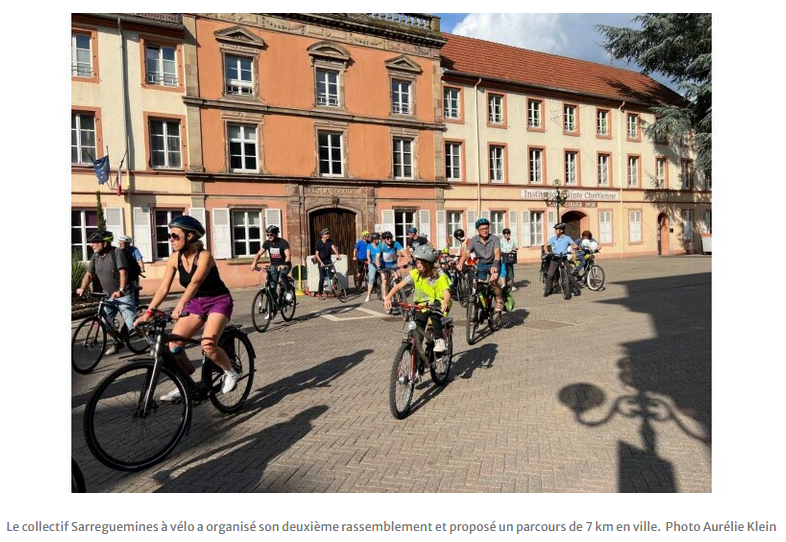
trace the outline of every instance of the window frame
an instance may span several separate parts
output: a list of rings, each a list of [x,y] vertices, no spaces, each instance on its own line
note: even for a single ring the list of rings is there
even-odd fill
[[[527,160],[528,182],[529,185],[543,185],[547,184],[546,179],[547,179],[546,162],[546,148],[539,146],[527,146]],[[541,182],[536,182],[532,180],[532,151],[540,151]]]
[[[599,208],[597,212],[598,212],[598,240],[601,245],[609,245],[614,244],[614,214],[613,209],[609,208]],[[604,241],[602,225],[604,222],[602,219],[604,213],[608,213],[609,221],[609,235],[610,237],[608,241]]]
[[[597,162],[598,174],[596,179],[598,187],[607,188],[613,187],[612,163],[612,154],[609,152],[597,152]],[[600,171],[601,157],[605,157],[607,164],[607,184],[601,184]]]
[[[486,108],[487,116],[487,127],[494,128],[507,128],[507,93],[487,90]],[[493,122],[491,116],[491,100],[496,97],[500,98],[500,103],[499,110],[501,118],[500,122]]]
[[[490,226],[489,230],[491,234],[496,235],[502,237],[502,232],[507,226],[506,224],[508,211],[501,209],[489,210],[489,216]],[[495,215],[501,215],[501,221],[495,221]],[[497,229],[496,226],[500,226]]]
[[[667,189],[669,186],[669,161],[667,156],[661,155],[655,155],[655,173],[654,177],[656,186],[656,188],[661,189]],[[658,166],[662,161],[664,168],[663,178],[662,182],[659,180],[658,173],[659,175]]]
[[[529,219],[530,247],[538,247],[544,245],[547,239],[545,238],[546,233],[545,229],[546,223],[545,224],[547,210],[535,209],[531,209],[529,212]],[[540,216],[540,227],[539,240],[536,228],[532,227],[537,223],[534,220],[535,216]]]
[[[409,78],[400,76],[398,73],[390,76],[391,88],[391,115],[397,116],[410,117],[414,117],[414,81]],[[401,107],[402,103],[396,101],[396,95],[395,84],[399,83],[408,85],[407,100],[407,112],[396,111],[396,106]],[[399,98],[402,93],[399,91]]]
[[[643,213],[642,209],[628,209],[628,241],[629,245],[639,245],[643,244]],[[633,216],[638,214],[638,233],[639,237],[638,240],[634,240],[633,235],[633,225],[634,223]]]
[[[232,98],[242,98],[246,99],[258,97],[258,55],[230,50],[222,48],[222,57],[224,81],[223,95]],[[228,72],[229,68],[229,61],[230,57],[239,60],[246,60],[250,62],[250,67],[251,79],[250,86],[246,87],[251,89],[251,94],[240,94],[229,91],[230,82],[235,81],[242,82],[242,79],[230,80]],[[241,69],[238,73],[242,73]]]
[[[563,130],[563,135],[575,137],[580,135],[579,105],[577,103],[563,102],[562,110]],[[574,130],[568,130],[567,123],[568,118],[567,113],[567,108],[573,108]]]
[[[407,240],[407,230],[411,227],[417,227],[415,222],[419,209],[407,207],[408,208],[394,208],[394,228],[392,232],[394,237],[394,242],[398,241],[401,245],[404,252],[407,248],[406,238]],[[408,222],[404,219],[399,223],[399,213],[404,213],[402,214],[410,213],[412,214],[412,218],[411,222]],[[401,236],[398,235],[399,228],[401,225]]]
[[[581,180],[580,149],[572,149],[568,148],[563,150],[563,171],[564,175],[563,180],[565,186],[577,187],[582,186]],[[571,183],[568,182],[568,158],[569,154],[575,156],[575,181]]]
[[[637,154],[627,154],[626,159],[626,188],[635,189],[641,188],[641,155]],[[631,184],[631,161],[632,157],[636,159],[636,184],[634,185]]]
[[[443,121],[450,123],[457,123],[464,124],[464,107],[463,100],[464,96],[463,87],[451,85],[443,85]],[[445,96],[448,91],[457,91],[456,104],[458,112],[458,116],[453,117],[449,117],[445,114],[447,110]]]
[[[146,89],[171,92],[184,92],[183,61],[183,49],[182,42],[157,36],[145,35],[139,35],[140,52],[141,74],[141,86]],[[160,48],[167,47],[174,49],[175,61],[175,72],[177,80],[175,85],[167,85],[148,82],[147,61],[147,51],[148,47],[156,47]]]
[[[526,120],[527,131],[534,132],[538,132],[542,133],[545,132],[545,124],[543,120],[543,114],[545,103],[544,99],[540,98],[529,97],[527,100],[527,110],[526,108],[527,122]],[[539,105],[538,113],[539,119],[539,124],[536,128],[530,125],[530,103],[538,103]]]
[[[91,72],[90,76],[74,75],[74,65],[76,53],[73,49],[71,53],[72,63],[72,69],[71,80],[80,82],[99,83],[100,79],[98,56],[98,49],[97,30],[93,28],[77,26],[71,26],[72,40],[72,48],[74,45],[74,34],[88,35],[90,46]]]
[[[695,181],[694,160],[686,158],[682,158],[680,162],[681,166],[680,175],[680,191],[693,191],[695,187]]]
[[[185,120],[185,116],[151,112],[144,111],[143,115],[145,123],[146,168],[148,172],[157,171],[184,171],[188,169],[187,134]],[[179,126],[180,149],[181,163],[181,167],[171,167],[153,166],[152,161],[153,152],[152,145],[151,121],[177,122]],[[167,151],[165,150],[165,156]]]
[[[248,222],[249,213],[258,213],[259,221],[260,238],[258,239],[260,249],[265,240],[264,208],[252,208],[240,207],[238,208],[229,208],[231,240],[231,250],[232,258],[252,258],[260,250],[251,250],[250,246],[254,241],[250,236],[248,231],[250,226]],[[246,222],[243,226],[246,233],[246,239],[243,241],[237,241],[235,234],[236,223],[235,220],[235,213],[244,213]],[[246,246],[246,254],[239,254],[236,250],[235,244],[239,242],[244,242]]]
[[[458,249],[460,245],[459,241],[453,236],[453,232],[457,229],[464,229],[464,211],[460,209],[445,209],[446,215],[446,223],[447,233],[450,239],[450,249]],[[458,223],[450,221],[451,215],[458,214]]]
[[[683,242],[693,242],[694,240],[695,215],[693,209],[681,209],[680,217],[682,225],[683,231]],[[686,215],[690,215],[690,228],[685,228],[686,221],[685,219]],[[690,232],[690,237],[686,236],[686,232]]]
[[[641,115],[637,113],[626,112],[626,140],[629,142],[641,142]],[[635,137],[631,137],[630,128],[630,118],[635,118],[635,125],[636,133]]]
[[[320,65],[318,66],[314,65],[315,89],[315,106],[319,108],[325,108],[331,110],[339,110],[343,108],[342,97],[342,70],[335,66],[329,66]],[[335,104],[330,103],[331,94],[329,90],[331,83],[328,81],[325,82],[325,86],[328,91],[325,97],[326,103],[320,103],[320,94],[319,89],[321,81],[320,72],[327,74],[334,73],[336,78],[335,85]]]
[[[464,149],[465,140],[448,139],[444,139],[445,153],[445,180],[452,182],[462,182],[466,180],[466,161]],[[459,177],[448,177],[448,145],[456,145],[459,149]]]
[[[595,120],[595,134],[597,139],[604,139],[608,140],[612,139],[613,130],[612,113],[612,108],[596,107]],[[607,134],[601,134],[599,131],[599,123],[601,111],[606,113],[606,122]]]
[[[234,120],[227,120],[225,127],[225,132],[227,164],[227,171],[235,173],[259,173],[261,169],[260,166],[260,147],[259,143],[260,125],[253,123],[248,123],[238,122]],[[244,137],[246,128],[253,128],[255,132],[253,143],[255,151],[253,157],[256,164],[256,168],[233,168],[232,163],[231,144],[234,142],[240,142],[242,151],[241,158],[245,166],[245,144],[249,143],[249,140],[243,139],[235,141],[231,138],[229,132],[231,127],[239,127],[242,131]]]
[[[334,127],[322,126],[316,126],[316,176],[326,178],[340,178],[347,177],[346,140],[346,128],[343,129]],[[339,136],[339,152],[341,159],[341,173],[323,173],[321,169],[320,148],[321,150],[320,137],[321,133]],[[329,170],[333,169],[333,162],[331,150],[334,148],[329,138],[328,140],[328,158]]]
[[[187,208],[169,207],[158,207],[154,208],[150,208],[151,218],[152,245],[153,261],[165,261],[172,253],[170,248],[167,249],[167,255],[163,257],[159,255],[159,245],[163,245],[170,247],[168,239],[163,242],[158,242],[157,231],[158,228],[166,228],[168,236],[168,225],[172,219],[172,212],[181,212],[180,216],[186,214]],[[165,225],[159,226],[157,222],[157,212],[167,212],[167,220]]]
[[[96,145],[94,159],[97,159],[104,156],[104,150],[102,128],[102,123],[101,108],[80,106],[74,106],[71,110],[71,114],[88,114],[92,115],[94,120],[95,142]],[[80,162],[72,162],[71,166],[76,168],[93,167],[92,161],[88,162],[81,162],[82,150],[78,143]],[[78,130],[78,137],[81,138],[81,130]]]
[[[88,262],[92,256],[91,252],[92,249],[87,241],[88,236],[92,233],[98,231],[98,223],[97,210],[95,207],[91,208],[78,208],[71,208],[72,218],[72,224],[71,229],[79,229],[82,238],[80,247],[83,259],[80,261]],[[96,215],[96,226],[94,227],[87,226],[87,213],[91,213]],[[80,222],[79,226],[73,226],[73,219],[74,213],[80,213]],[[71,252],[73,253],[77,245],[72,242],[71,245]]]
[[[413,136],[398,134],[392,134],[391,173],[392,179],[397,180],[413,180],[417,178],[415,167],[415,158],[416,148],[415,144],[416,140]],[[396,158],[398,153],[403,160],[407,153],[404,148],[404,143],[410,142],[410,148],[409,155],[411,161],[409,165],[411,172],[410,176],[404,175],[406,165],[402,160],[401,167],[401,171],[402,175],[398,176],[395,174],[396,168]],[[401,142],[401,152],[396,148],[397,142]]]

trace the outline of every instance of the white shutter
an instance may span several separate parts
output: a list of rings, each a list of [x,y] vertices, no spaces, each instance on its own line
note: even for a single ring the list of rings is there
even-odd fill
[[[605,244],[610,244],[612,241],[612,230],[611,211],[602,211],[599,213],[600,229],[600,243]]]
[[[522,211],[522,236],[521,240],[520,245],[524,247],[531,247],[531,238],[530,215],[530,211]]]
[[[271,225],[275,225],[279,227],[281,231],[280,237],[285,237],[281,217],[281,210],[276,208],[265,209],[265,228]]]
[[[640,212],[636,211],[632,211],[629,216],[630,242],[635,243],[641,242],[641,227]]]
[[[206,212],[205,208],[191,207],[187,214],[188,214],[198,220],[204,226],[207,232]],[[205,235],[202,240],[206,248],[208,248],[208,235]]]
[[[436,240],[433,244],[437,249],[441,249],[449,245],[449,241],[447,236],[446,215],[446,211],[436,211],[437,231],[437,235]]]
[[[124,233],[123,208],[119,207],[107,207],[104,211],[105,214],[106,230],[114,235],[115,240]]]
[[[512,239],[517,246],[520,246],[520,241],[521,239],[519,235],[518,226],[518,217],[517,212],[511,211],[509,214],[509,222],[510,220],[509,228],[511,229],[512,235],[511,234]]]
[[[692,210],[682,210],[683,224],[683,229],[684,231],[683,236],[685,241],[693,241],[693,214]]]
[[[468,237],[473,237],[476,231],[474,226],[476,213],[474,210],[469,210],[468,208],[467,215],[467,227],[465,232]]]
[[[133,237],[134,245],[138,248],[142,255],[144,261],[149,262],[153,261],[152,246],[151,219],[151,213],[149,208],[133,207]]]
[[[553,234],[553,226],[557,223],[556,210],[548,210],[546,214],[547,221],[543,225],[543,235],[544,245],[546,242]]]
[[[382,210],[382,223],[383,231],[388,231],[393,232],[395,229],[395,214],[393,210]]]
[[[419,213],[420,235],[425,237],[428,239],[432,238],[431,234],[430,223],[430,210],[420,210]]]
[[[214,259],[228,259],[232,257],[231,242],[231,234],[230,213],[228,208],[221,209],[213,209],[212,213],[213,233],[213,241],[215,246],[213,252]]]

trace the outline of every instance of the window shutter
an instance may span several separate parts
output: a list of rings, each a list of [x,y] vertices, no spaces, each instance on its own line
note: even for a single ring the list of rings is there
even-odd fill
[[[557,223],[556,211],[552,210],[548,210],[547,214],[547,221],[543,225],[543,230],[544,244],[552,235],[552,230],[553,226]]]
[[[232,257],[231,244],[231,234],[230,213],[228,208],[221,209],[213,209],[212,213],[213,231],[213,238],[214,248],[213,255],[215,259],[228,259]]]
[[[509,213],[509,220],[510,222],[509,227],[512,233],[511,235],[512,239],[516,244],[521,244],[518,242],[522,239],[519,237],[518,224],[518,217],[517,212],[513,211]]]
[[[468,208],[467,215],[467,227],[465,232],[468,237],[474,237],[476,229],[475,231],[474,225],[476,218],[475,219],[476,214],[474,210],[469,210]]]
[[[446,211],[436,211],[437,233],[436,242],[432,244],[438,249],[441,249],[449,245],[449,240],[447,236],[446,215]]]
[[[419,219],[420,229],[419,234],[426,237],[428,239],[432,238],[431,234],[430,223],[430,210],[419,210]]]
[[[524,247],[531,247],[531,238],[530,215],[530,211],[522,211],[522,236],[520,245]]]
[[[150,262],[153,260],[152,247],[151,213],[149,208],[133,207],[133,237],[134,245],[138,248],[142,255],[144,261]]]
[[[692,211],[688,210],[683,210],[683,219],[684,241],[693,241],[693,216]]]
[[[279,227],[281,231],[280,236],[285,238],[281,217],[281,210],[274,208],[270,208],[265,210],[265,228],[271,225],[275,225]]]
[[[612,232],[611,211],[603,211],[599,213],[600,223],[600,243],[612,243]]]
[[[207,231],[206,213],[205,208],[191,207],[188,212],[189,215],[195,218],[200,221],[200,222]],[[202,240],[206,248],[208,248],[208,235],[205,235]]]
[[[388,231],[393,232],[395,228],[395,214],[393,210],[382,210],[382,223],[383,231]]]
[[[106,230],[114,234],[115,241],[120,235],[124,235],[123,208],[117,207],[107,207],[105,210],[105,214]]]

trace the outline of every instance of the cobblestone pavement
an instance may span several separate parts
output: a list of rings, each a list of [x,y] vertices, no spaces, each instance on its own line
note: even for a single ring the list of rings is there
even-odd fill
[[[124,351],[103,361],[92,375],[72,377],[72,452],[84,471],[90,492],[616,492],[711,492],[711,257],[696,256],[600,261],[607,275],[607,288],[565,301],[558,294],[544,299],[535,266],[517,266],[516,310],[505,317],[505,327],[468,348],[464,338],[464,312],[456,305],[455,362],[448,385],[435,388],[428,376],[416,387],[413,410],[406,420],[394,420],[388,409],[388,380],[393,356],[401,338],[401,321],[384,315],[380,300],[362,304],[363,297],[352,296],[346,304],[300,296],[296,319],[286,324],[278,317],[264,334],[251,327],[250,306],[255,289],[235,290],[235,322],[243,324],[257,352],[254,388],[244,409],[234,416],[220,415],[208,402],[196,407],[190,432],[165,462],[140,473],[115,472],[94,460],[83,437],[83,407],[102,377],[132,357]]]

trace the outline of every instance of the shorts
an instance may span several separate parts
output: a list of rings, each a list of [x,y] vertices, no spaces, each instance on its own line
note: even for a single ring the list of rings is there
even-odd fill
[[[132,294],[117,298],[114,300],[107,300],[104,305],[105,312],[110,322],[112,321],[119,310],[121,316],[129,330],[134,328],[133,324],[136,317],[136,304],[134,301],[134,297]]]
[[[482,281],[485,281],[489,279],[490,273],[489,271],[493,264],[484,263],[479,261],[476,267],[478,279]],[[498,274],[500,273],[499,266],[498,267]]]
[[[182,312],[183,316],[194,314],[198,316],[203,320],[206,320],[208,315],[212,313],[219,313],[230,319],[233,311],[234,303],[230,293],[216,296],[197,297],[190,300],[185,306]]]

